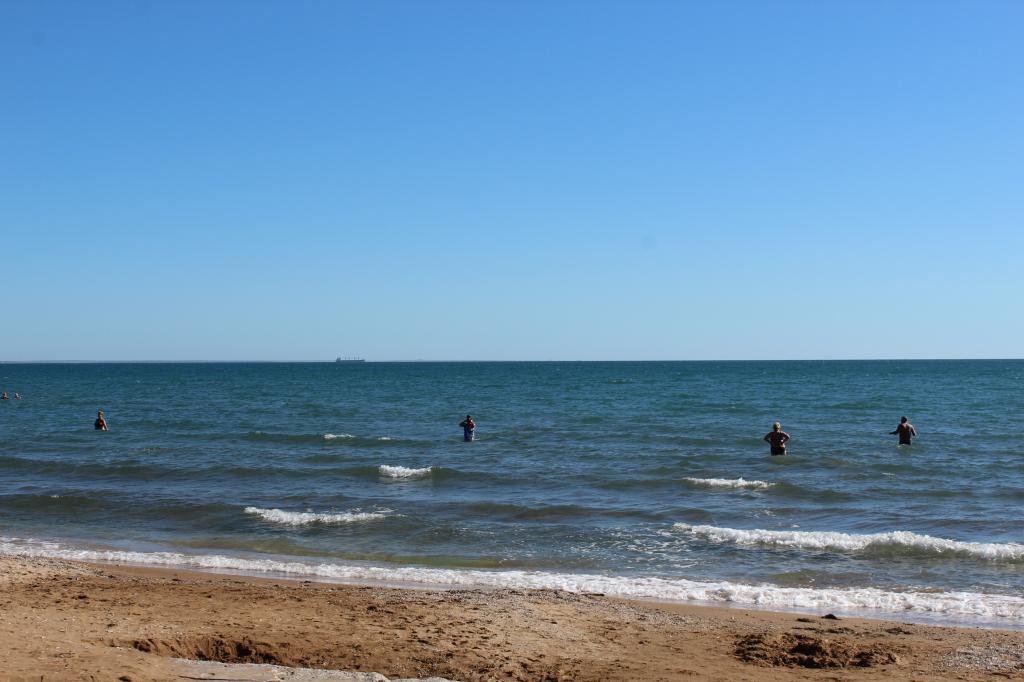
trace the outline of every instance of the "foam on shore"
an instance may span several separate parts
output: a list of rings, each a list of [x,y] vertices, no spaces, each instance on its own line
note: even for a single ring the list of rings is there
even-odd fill
[[[1024,561],[1024,545],[1015,543],[984,543],[959,541],[918,534],[910,531],[898,531],[870,534],[853,534],[823,531],[781,531],[757,529],[746,530],[712,526],[675,523],[674,528],[696,537],[713,542],[741,545],[761,545],[816,550],[836,550],[852,552],[883,551],[963,556],[995,561]]]
[[[977,620],[1010,627],[1024,627],[1024,598],[1019,596],[968,592],[936,592],[888,591],[875,588],[796,588],[762,584],[754,585],[726,582],[707,582],[649,577],[628,577],[524,571],[495,571],[402,567],[382,567],[245,558],[219,555],[189,555],[171,552],[143,552],[71,548],[50,542],[0,536],[0,555],[42,557],[70,560],[241,572],[340,581],[368,581],[448,587],[481,587],[562,590],[579,593],[601,593],[612,597],[654,599],[667,601],[716,603],[775,610],[831,611],[879,617],[890,616],[950,621]]]

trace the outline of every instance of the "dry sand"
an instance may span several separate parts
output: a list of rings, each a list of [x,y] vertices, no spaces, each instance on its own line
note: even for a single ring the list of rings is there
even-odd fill
[[[392,678],[439,677],[455,680],[851,680],[1024,679],[1024,633],[981,629],[942,628],[874,620],[842,619],[683,605],[624,601],[600,596],[548,591],[502,590],[425,591],[260,579],[182,571],[144,569],[25,558],[0,558],[0,680],[189,680],[178,658],[371,672]]]

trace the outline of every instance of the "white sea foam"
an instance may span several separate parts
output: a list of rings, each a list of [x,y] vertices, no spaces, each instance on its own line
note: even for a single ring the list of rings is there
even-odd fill
[[[336,434],[328,433],[323,435],[324,440],[345,439],[350,439],[355,437],[350,434]]]
[[[393,438],[388,436],[381,436],[376,439],[379,441],[389,441],[393,440]]]
[[[434,467],[416,468],[411,468],[400,466],[380,465],[378,468],[380,475],[392,478],[416,478],[430,475]]]
[[[375,581],[459,587],[479,587],[555,589],[577,592],[597,592],[616,597],[734,604],[745,607],[869,614],[877,616],[888,614],[908,618],[951,620],[977,619],[986,622],[1017,627],[1024,625],[1024,598],[1019,596],[962,592],[897,592],[871,588],[829,589],[780,587],[768,584],[752,585],[724,582],[700,582],[691,580],[517,571],[456,570],[431,568],[393,567],[296,562],[211,555],[189,555],[167,552],[138,552],[71,548],[50,542],[0,537],[0,554],[45,557],[94,562],[108,562],[273,574],[341,581]]]
[[[254,507],[246,507],[244,512],[257,516],[266,521],[287,525],[297,526],[315,524],[342,524],[383,519],[388,515],[382,512],[361,512],[355,511],[336,513],[297,512],[278,509],[266,509]]]
[[[917,534],[909,531],[899,531],[871,534],[850,534],[838,532],[804,531],[744,530],[704,525],[676,523],[673,528],[713,542],[743,545],[765,545],[816,550],[838,550],[855,552],[887,548],[892,549],[904,548],[912,551],[975,557],[993,561],[1024,561],[1024,545],[1015,543],[986,543],[958,541]]]
[[[715,488],[729,488],[766,489],[776,485],[773,483],[757,480],[746,480],[741,477],[736,479],[702,478],[685,477],[683,480],[694,485]]]

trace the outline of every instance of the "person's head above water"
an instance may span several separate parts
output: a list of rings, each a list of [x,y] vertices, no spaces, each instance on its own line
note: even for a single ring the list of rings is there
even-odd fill
[[[102,410],[99,410],[98,413],[98,417],[103,417],[103,413],[104,414]]]
[[[472,419],[471,415],[467,414],[466,417],[467,421],[468,420]]]
[[[781,426],[780,422],[774,422],[773,427],[772,427],[774,431],[778,431],[781,430]]]
[[[905,423],[908,421],[908,417],[904,416],[902,416],[900,420],[902,422],[900,423]]]

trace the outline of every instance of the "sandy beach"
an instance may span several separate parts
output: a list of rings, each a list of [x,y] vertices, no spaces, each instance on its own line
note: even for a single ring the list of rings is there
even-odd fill
[[[382,673],[390,678],[439,677],[457,680],[692,680],[876,679],[899,680],[1024,678],[1024,632],[936,627],[894,622],[617,600],[600,595],[547,591],[503,590],[428,591],[253,578],[195,572],[85,564],[51,559],[5,557],[0,560],[0,678],[15,680],[185,680],[178,658]]]

